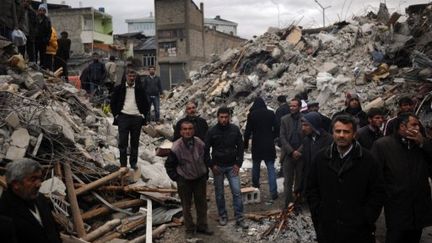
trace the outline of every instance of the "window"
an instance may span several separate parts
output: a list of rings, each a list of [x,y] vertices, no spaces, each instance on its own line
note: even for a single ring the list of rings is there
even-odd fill
[[[180,38],[184,38],[184,34],[183,29],[175,29],[173,30],[158,30],[158,38],[161,39],[165,39]]]
[[[172,57],[177,56],[176,51],[176,42],[163,42],[159,43],[159,52],[161,57]]]
[[[144,67],[155,66],[156,64],[156,58],[154,54],[150,53],[145,53],[143,57],[143,63]]]

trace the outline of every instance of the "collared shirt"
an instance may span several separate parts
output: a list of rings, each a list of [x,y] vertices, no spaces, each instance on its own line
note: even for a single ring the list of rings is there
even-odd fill
[[[337,148],[337,150],[341,159],[343,159],[350,153],[354,146],[353,145],[352,143],[349,148],[345,153],[341,153],[339,150],[339,148]]]
[[[38,209],[36,205],[34,205],[34,209],[33,211],[30,207],[29,210],[34,217],[40,224],[42,227],[43,225],[42,220]]]
[[[133,86],[129,86],[126,82],[126,94],[124,103],[123,108],[121,111],[123,113],[129,115],[135,115],[139,116],[141,115],[138,108],[135,97],[135,83]]]

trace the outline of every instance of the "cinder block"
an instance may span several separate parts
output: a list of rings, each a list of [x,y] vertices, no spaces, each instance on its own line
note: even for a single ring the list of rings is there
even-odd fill
[[[249,188],[242,188],[241,191],[243,204],[249,204],[260,203],[261,199],[260,190],[257,188],[251,187],[247,187]]]

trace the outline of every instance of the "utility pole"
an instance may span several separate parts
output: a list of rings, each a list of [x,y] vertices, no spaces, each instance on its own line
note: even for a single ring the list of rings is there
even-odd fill
[[[325,27],[325,10],[331,7],[331,5],[327,6],[328,7],[324,7],[317,1],[319,0],[314,0],[320,7],[322,9],[323,17],[323,27]]]

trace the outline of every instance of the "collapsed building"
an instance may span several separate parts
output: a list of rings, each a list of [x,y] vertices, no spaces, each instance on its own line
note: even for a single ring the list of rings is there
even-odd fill
[[[165,93],[161,109],[165,124],[144,126],[140,140],[139,173],[133,173],[118,169],[117,130],[111,125],[112,118],[90,104],[84,92],[58,78],[58,73],[47,72],[34,65],[30,67],[15,53],[12,43],[0,39],[0,167],[13,160],[28,157],[40,162],[44,169],[44,181],[40,191],[53,203],[55,219],[61,227],[65,241],[76,236],[88,242],[107,242],[113,239],[126,239],[132,242],[143,242],[147,236],[158,237],[167,227],[181,225],[181,210],[178,199],[172,196],[176,186],[165,173],[163,158],[155,156],[155,150],[168,144],[172,134],[172,125],[178,118],[183,116],[184,104],[191,99],[198,101],[201,114],[211,125],[215,123],[215,111],[224,104],[234,110],[233,121],[244,127],[250,105],[257,96],[263,97],[272,108],[276,106],[275,96],[283,94],[291,97],[300,92],[309,92],[309,98],[320,101],[322,112],[330,115],[343,108],[346,92],[356,92],[362,99],[366,110],[372,107],[382,107],[392,111],[398,97],[409,95],[418,101],[418,112],[425,127],[431,127],[432,74],[431,45],[432,4],[412,5],[406,10],[408,17],[405,22],[398,22],[399,15],[381,11],[378,15],[371,13],[364,17],[357,17],[350,22],[342,22],[323,29],[303,29],[295,25],[284,29],[271,29],[263,35],[245,43],[237,49],[230,49],[220,56],[213,56],[212,61],[202,66],[200,70],[191,73],[192,79]],[[261,241],[278,241],[307,242],[315,237],[309,216],[303,214],[285,215],[279,211],[271,214],[255,215],[248,217],[259,222],[248,232],[240,233],[244,240],[256,241],[258,235]],[[0,176],[1,190],[6,189],[5,177]]]

